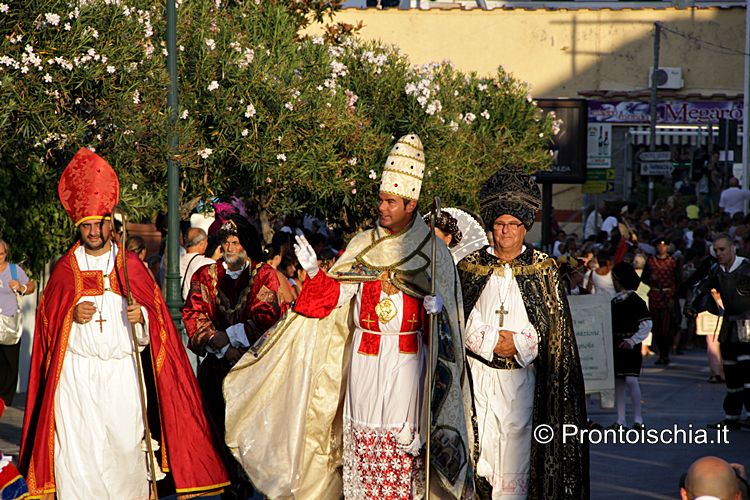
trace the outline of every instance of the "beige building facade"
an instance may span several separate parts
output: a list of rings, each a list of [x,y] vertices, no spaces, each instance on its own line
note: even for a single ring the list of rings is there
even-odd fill
[[[603,129],[608,136],[609,160],[595,166],[608,168],[609,172],[596,172],[596,179],[607,177],[607,181],[590,185],[554,185],[553,204],[565,229],[577,231],[583,207],[599,199],[629,199],[638,189],[637,147],[648,143],[644,109],[648,115],[649,74],[653,59],[655,22],[661,23],[660,68],[671,68],[666,88],[659,89],[660,107],[658,144],[663,147],[683,143],[706,146],[708,133],[714,134],[720,115],[741,119],[743,83],[745,22],[745,5],[737,2],[677,9],[668,3],[603,3],[595,9],[591,3],[558,2],[553,9],[508,7],[485,10],[462,7],[400,10],[396,9],[344,9],[336,14],[335,21],[364,24],[361,37],[396,45],[416,64],[445,60],[451,60],[458,69],[491,77],[501,65],[516,77],[529,83],[534,98],[586,98],[589,102],[589,152],[594,140],[601,151]]]

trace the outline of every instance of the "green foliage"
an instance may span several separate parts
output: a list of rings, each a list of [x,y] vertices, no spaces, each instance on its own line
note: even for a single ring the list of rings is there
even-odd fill
[[[416,131],[425,143],[427,166],[423,199],[439,193],[446,204],[476,207],[478,187],[490,174],[507,163],[516,163],[533,172],[549,164],[546,143],[553,125],[527,97],[527,87],[501,70],[494,79],[462,74],[445,62],[415,69],[395,48],[362,42],[347,33],[352,27],[331,30],[328,37],[299,37],[299,29],[314,19],[321,20],[339,6],[340,1],[263,1],[177,0],[180,107],[177,124],[183,214],[202,200],[221,194],[237,194],[248,202],[252,210],[272,217],[288,212],[308,212],[357,228],[370,223],[382,164],[396,137]],[[164,3],[151,0],[33,0],[4,7],[0,0],[0,125],[0,233],[35,272],[70,244],[74,231],[57,199],[56,188],[60,174],[80,146],[93,148],[113,165],[120,179],[122,201],[134,221],[149,221],[166,206],[167,138],[170,126],[166,103],[167,86]]]

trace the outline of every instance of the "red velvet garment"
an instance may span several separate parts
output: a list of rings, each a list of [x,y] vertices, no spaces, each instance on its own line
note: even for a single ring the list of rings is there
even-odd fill
[[[217,443],[213,440],[195,379],[182,343],[159,290],[147,269],[134,253],[127,252],[129,280],[134,300],[148,311],[151,361],[155,381],[162,435],[162,468],[171,472],[178,494],[188,495],[220,489],[228,484],[226,472],[217,451]],[[38,496],[55,492],[54,460],[54,444],[55,422],[54,400],[72,326],[73,309],[81,297],[101,295],[104,291],[101,271],[80,271],[74,253],[78,243],[56,264],[38,307],[20,457],[20,469],[26,476],[31,496]],[[123,251],[117,253],[115,269],[110,277],[112,291],[124,296]]]
[[[295,303],[294,311],[299,314],[307,317],[316,318],[323,318],[328,316],[337,305],[340,292],[340,283],[323,272],[318,272],[313,278],[306,281],[302,290]]]
[[[287,311],[289,304],[279,302],[278,293],[280,284],[276,271],[269,265],[252,263],[235,279],[229,276],[221,259],[217,263],[204,266],[193,275],[190,290],[182,314],[191,350],[200,355],[206,355],[206,346],[210,338],[218,331],[226,331],[227,327],[242,323],[250,346]],[[219,358],[209,353],[198,366],[198,380],[203,400],[216,434],[222,436],[225,432],[225,403],[222,391],[223,380],[233,367],[225,357]],[[227,464],[233,482],[241,481],[241,476],[234,473],[235,466],[228,459]]]
[[[648,295],[649,299],[649,308],[654,309],[672,308],[673,304],[676,287],[676,262],[671,256],[663,259],[652,256],[647,262],[650,279],[649,284],[651,288]]]
[[[252,264],[236,279],[232,279],[225,270],[222,259],[215,264],[208,265],[199,269],[193,276],[189,293],[183,311],[183,321],[189,337],[191,350],[200,355],[205,355],[205,347],[208,340],[217,330],[224,330],[231,325],[243,323],[248,340],[251,345],[287,311],[289,304],[279,302],[278,295],[280,284],[275,270],[268,264]]]

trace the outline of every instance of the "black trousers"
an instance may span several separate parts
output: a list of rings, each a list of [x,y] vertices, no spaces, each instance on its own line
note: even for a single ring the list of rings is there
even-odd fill
[[[2,398],[7,406],[11,406],[16,390],[18,378],[20,347],[21,341],[13,345],[0,345],[0,398]]]
[[[653,324],[652,328],[653,338],[657,348],[660,359],[668,360],[670,356],[670,352],[673,342],[674,333],[672,327],[672,309],[666,308],[655,308],[650,311],[652,316]]]
[[[724,410],[727,418],[736,419],[741,416],[743,403],[746,410],[750,415],[750,343],[738,342],[724,342],[720,346],[727,390],[723,405]]]

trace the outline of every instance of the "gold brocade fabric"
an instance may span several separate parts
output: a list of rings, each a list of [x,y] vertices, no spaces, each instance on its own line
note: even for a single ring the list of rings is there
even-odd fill
[[[560,282],[556,263],[544,253],[529,248],[510,263],[524,301],[529,319],[539,335],[538,356],[534,363],[536,370],[536,380],[532,428],[546,423],[554,429],[556,438],[543,446],[532,439],[530,466],[529,499],[589,499],[589,462],[588,445],[575,438],[568,438],[564,445],[560,438],[564,424],[573,424],[580,429],[586,428],[587,422],[583,377],[567,299]],[[459,275],[462,283],[465,315],[470,313],[493,273],[504,273],[497,258],[487,252],[486,246],[469,255],[458,264]],[[477,481],[478,496],[485,499],[491,492],[488,483]],[[512,367],[496,365],[499,369]]]
[[[352,301],[323,319],[307,318],[292,312],[269,330],[253,348],[242,357],[225,379],[224,394],[226,402],[226,444],[245,469],[256,487],[269,498],[338,499],[342,497],[342,406],[351,351],[350,340],[353,332]],[[470,498],[474,497],[472,456],[474,439],[469,419],[471,408],[462,332],[463,318],[461,291],[455,266],[447,247],[438,240],[436,266],[436,291],[444,297],[444,311],[438,317],[438,328],[431,337],[433,368],[431,457],[433,488],[439,485],[443,498]],[[391,273],[391,281],[404,293],[421,298],[430,290],[430,269],[431,233],[418,214],[412,225],[400,233],[386,235],[379,227],[357,235],[329,274],[340,282],[355,283],[379,279],[385,270]]]

